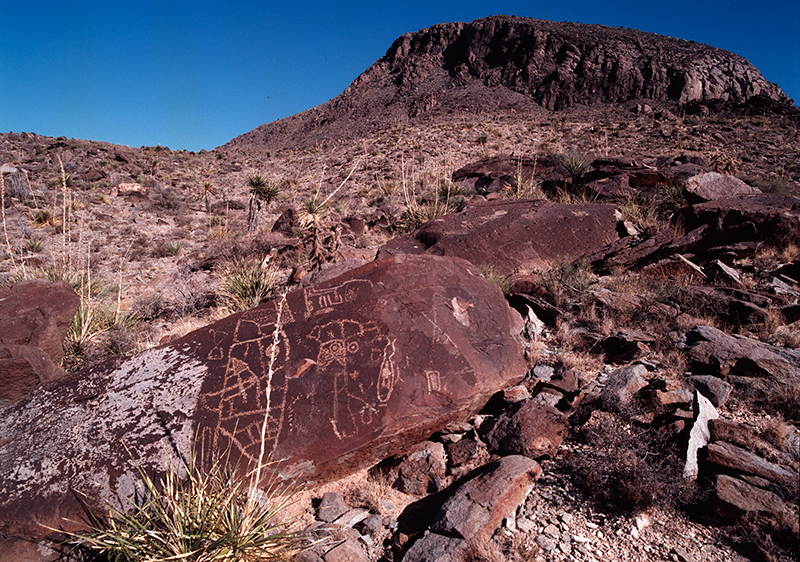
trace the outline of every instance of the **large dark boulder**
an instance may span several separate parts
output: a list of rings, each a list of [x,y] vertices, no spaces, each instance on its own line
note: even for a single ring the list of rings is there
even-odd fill
[[[284,301],[275,301],[230,317],[120,363],[119,367],[100,366],[38,390],[0,414],[0,535],[40,537],[49,533],[44,526],[58,527],[83,517],[81,493],[89,498],[131,496],[137,479],[136,465],[155,474],[191,455],[196,438],[202,439],[206,452],[227,450],[245,465],[258,460],[263,442],[266,459],[273,461],[266,473],[281,479],[296,479],[309,484],[335,479],[389,456],[399,455],[452,421],[464,420],[482,407],[493,393],[522,379],[527,371],[518,336],[521,326],[497,287],[485,281],[478,270],[463,260],[430,256],[398,256],[368,264],[322,284],[288,293]]]
[[[445,215],[429,221],[410,234],[393,239],[381,248],[379,255],[412,254],[429,254],[461,257],[480,267],[491,266],[496,273],[507,274],[514,272],[547,269],[555,262],[566,260],[571,261],[598,250],[618,238],[617,230],[618,212],[615,206],[599,204],[564,204],[541,200],[505,200],[493,202],[481,202],[468,207],[461,213]]]

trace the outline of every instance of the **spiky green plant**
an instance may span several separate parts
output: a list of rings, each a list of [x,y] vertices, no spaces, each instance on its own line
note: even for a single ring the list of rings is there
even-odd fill
[[[261,471],[251,471],[242,476],[227,454],[215,461],[205,469],[200,461],[185,461],[181,470],[168,468],[162,478],[155,478],[137,465],[141,487],[139,498],[127,499],[122,507],[106,504],[107,517],[94,516],[90,532],[73,534],[73,541],[94,552],[119,562],[166,562],[171,561],[216,562],[252,562],[274,560],[290,560],[298,550],[302,539],[293,528],[294,519],[283,515],[293,501],[296,489],[278,486],[274,480],[269,481],[265,490],[259,489]]]
[[[590,160],[588,156],[577,154],[562,155],[561,162],[563,167],[571,177],[573,182],[577,181],[582,174],[587,171],[590,165]]]
[[[256,307],[278,293],[282,285],[280,281],[277,268],[259,259],[245,259],[243,260],[234,260],[225,267],[220,275],[222,282],[221,294],[223,302],[233,311],[241,311]]]
[[[248,215],[248,232],[255,232],[257,228],[258,218],[258,214],[262,207],[262,203],[270,204],[277,196],[279,192],[279,186],[273,182],[268,181],[266,177],[261,173],[256,173],[248,178],[248,184],[250,196]]]

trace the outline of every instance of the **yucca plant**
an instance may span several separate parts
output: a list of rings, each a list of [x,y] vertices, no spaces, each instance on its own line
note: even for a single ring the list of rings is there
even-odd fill
[[[248,178],[248,184],[250,196],[248,215],[248,232],[255,232],[257,228],[258,218],[258,213],[261,209],[263,203],[270,204],[277,196],[279,192],[279,186],[273,182],[268,181],[266,177],[260,173],[256,173]]]
[[[257,259],[247,259],[243,260],[235,260],[226,266],[221,274],[222,284],[222,299],[232,311],[248,310],[257,306],[271,297],[277,294],[281,286],[277,268],[267,262]]]
[[[261,470],[254,470],[241,477],[236,465],[231,463],[228,453],[205,469],[199,460],[184,462],[180,471],[169,467],[162,478],[155,478],[137,465],[141,489],[135,498],[124,500],[126,504],[120,507],[109,504],[104,506],[108,513],[106,517],[92,516],[92,528],[89,532],[73,534],[73,542],[95,553],[107,555],[110,560],[121,562],[156,562],[179,561],[206,562],[252,562],[274,560],[289,560],[298,551],[302,538],[293,528],[294,519],[283,515],[293,501],[296,490],[291,487],[281,487],[272,479],[263,491],[258,487]]]

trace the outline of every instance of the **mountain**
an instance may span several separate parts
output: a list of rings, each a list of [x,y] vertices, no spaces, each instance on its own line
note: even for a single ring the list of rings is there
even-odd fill
[[[402,123],[430,121],[445,115],[492,113],[534,114],[579,105],[614,104],[639,99],[670,103],[680,106],[688,104],[765,105],[774,108],[793,107],[793,101],[776,85],[767,81],[753,65],[737,54],[694,42],[628,29],[564,22],[560,23],[509,16],[494,16],[467,23],[445,23],[397,38],[386,54],[355,80],[342,94],[326,103],[296,115],[266,124],[233,140],[225,147],[278,149],[308,145],[366,133]]]

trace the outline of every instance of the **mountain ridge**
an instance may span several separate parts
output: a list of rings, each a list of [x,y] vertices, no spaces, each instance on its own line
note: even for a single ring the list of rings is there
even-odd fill
[[[751,63],[739,55],[711,46],[636,30],[613,28],[596,24],[562,23],[511,16],[492,16],[467,23],[443,23],[398,37],[384,55],[359,76],[339,96],[312,109],[261,126],[230,141],[225,148],[258,147],[276,149],[320,143],[403,123],[430,120],[444,114],[511,113],[545,114],[579,105],[616,104],[637,100],[652,100],[680,107],[689,104],[721,104],[741,106],[756,98],[771,106],[793,106],[793,101],[776,85],[766,80]]]

